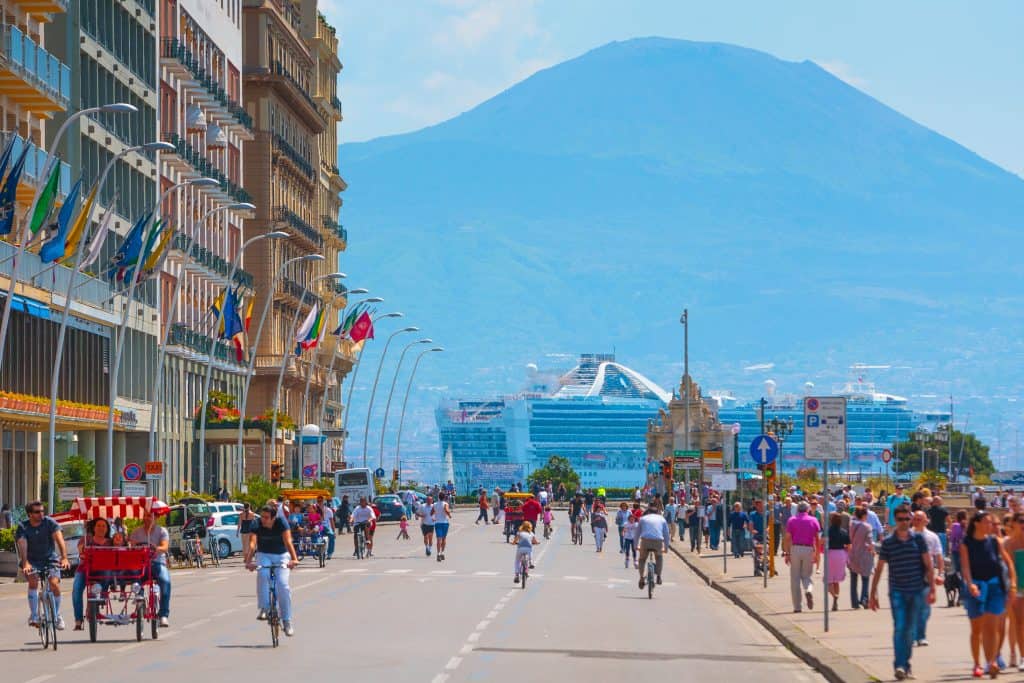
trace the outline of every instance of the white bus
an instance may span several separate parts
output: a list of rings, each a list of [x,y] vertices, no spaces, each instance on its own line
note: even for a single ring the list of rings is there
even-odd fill
[[[368,500],[372,500],[375,494],[375,483],[372,470],[368,468],[351,468],[334,472],[334,496],[340,501],[342,497],[347,495],[352,508],[358,504],[360,497],[365,496]]]

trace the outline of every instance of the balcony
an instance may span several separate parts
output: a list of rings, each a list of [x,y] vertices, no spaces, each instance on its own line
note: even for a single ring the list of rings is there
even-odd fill
[[[280,135],[274,134],[272,141],[273,148],[287,157],[296,168],[311,180],[315,178],[313,167],[301,154],[287,143]]]
[[[323,216],[323,225],[329,236],[333,236],[341,241],[347,246],[347,230],[333,219],[328,216]]]
[[[304,121],[314,135],[322,133],[326,129],[327,123],[308,91],[306,86],[301,85],[298,79],[280,62],[275,60],[267,67],[249,67],[244,70],[244,75],[247,82],[247,88],[251,85],[262,85],[276,88],[284,102]]]
[[[293,298],[296,302],[303,301],[303,296],[305,305],[312,306],[313,304],[322,305],[322,298],[313,292],[287,276],[281,279],[281,289],[286,296]]]
[[[167,38],[162,40],[161,47],[161,58],[176,61],[182,68],[184,73],[208,92],[210,100],[217,103],[243,126],[251,132],[253,128],[252,118],[239,103],[229,98],[225,90],[213,76],[207,73],[201,63],[186,46],[175,38]]]
[[[207,249],[195,243],[193,239],[187,235],[177,231],[172,240],[171,247],[185,254],[196,264],[226,279],[230,273],[231,264],[221,257]],[[255,289],[253,275],[240,268],[235,272],[234,284],[251,290]]]
[[[211,346],[214,347],[215,360],[238,367],[243,367],[243,364],[237,361],[235,347],[229,342],[222,340],[214,346],[213,341],[210,337],[194,331],[183,323],[172,323],[168,340],[170,345],[182,347],[197,354],[209,357]]]
[[[343,111],[342,104],[340,100],[337,96],[332,96],[331,101],[334,108],[338,114],[339,118],[343,117]]]
[[[185,140],[175,133],[165,133],[163,139],[175,146],[175,154],[183,161],[196,170],[200,176],[212,178],[220,182],[222,190],[237,201],[252,203],[252,196],[240,186],[230,181],[224,173],[213,165],[204,155],[194,148]]]
[[[276,223],[280,223],[294,232],[314,245],[317,250],[321,249],[323,245],[323,237],[315,228],[285,206],[276,206],[273,212],[273,219]]]
[[[18,4],[22,10],[29,14],[37,15],[38,19],[45,22],[51,20],[47,15],[55,13],[66,13],[68,10],[68,0],[19,0]],[[151,2],[154,0],[147,0]]]
[[[35,189],[40,182],[46,180],[40,178],[47,156],[47,152],[16,134],[11,159],[11,166],[20,157],[24,149],[24,145],[29,144],[29,149],[19,184],[18,193],[18,200],[30,201],[34,195]],[[71,180],[71,173],[70,166],[66,163],[60,162],[61,171],[58,189],[60,197],[66,197],[70,190]],[[0,134],[0,146],[5,149],[9,139],[8,135]]]
[[[3,24],[0,28],[0,90],[12,100],[32,111],[53,112],[67,110],[70,101],[71,75],[69,67],[40,46],[16,26]]]

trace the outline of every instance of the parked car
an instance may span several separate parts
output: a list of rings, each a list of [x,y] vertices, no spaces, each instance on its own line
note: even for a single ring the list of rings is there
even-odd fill
[[[211,502],[207,504],[211,512],[222,512],[226,513],[235,512],[241,512],[245,506],[241,503],[235,502]]]
[[[241,536],[238,532],[238,527],[240,512],[232,510],[233,511],[216,512],[212,513],[212,523],[207,529],[210,549],[215,550],[222,559],[234,554],[243,552]]]
[[[373,506],[380,511],[379,513],[381,521],[399,521],[404,513],[404,506],[400,497],[395,494],[384,494],[375,497],[373,501]]]
[[[78,545],[85,532],[84,523],[79,521],[71,521],[60,524],[66,547],[70,566],[68,570],[64,572],[65,576],[69,577],[74,575],[80,562]]]

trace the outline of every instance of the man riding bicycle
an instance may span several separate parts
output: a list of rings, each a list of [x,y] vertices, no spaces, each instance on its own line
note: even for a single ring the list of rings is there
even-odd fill
[[[660,505],[657,501],[651,503],[639,520],[634,535],[639,551],[639,588],[643,589],[645,585],[645,577],[647,561],[652,552],[655,556],[655,562],[656,582],[659,586],[662,582],[663,554],[668,552],[670,543],[670,531],[667,522],[660,512]]]
[[[352,511],[351,520],[353,527],[354,551],[353,556],[357,556],[358,552],[358,531],[362,530],[364,534],[367,551],[367,557],[372,556],[374,524],[376,517],[373,508],[369,506],[368,501],[366,496],[362,496],[356,508]]]
[[[55,599],[56,629],[63,630],[66,624],[60,614],[61,601],[60,574],[55,567],[67,570],[69,565],[67,550],[60,526],[52,517],[44,515],[43,502],[35,501],[25,506],[29,516],[27,520],[18,525],[15,536],[23,571],[28,581],[28,601],[30,609],[29,626],[34,627],[38,626],[39,602],[39,578],[45,575]]]
[[[570,524],[575,524],[578,517],[581,525],[587,518],[587,508],[582,493],[577,493],[570,503],[569,508]]]

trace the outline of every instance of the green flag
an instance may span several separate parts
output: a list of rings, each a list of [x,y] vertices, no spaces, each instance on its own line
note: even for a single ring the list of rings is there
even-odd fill
[[[54,166],[46,185],[41,193],[33,211],[29,227],[31,235],[35,236],[48,219],[56,200],[60,177],[60,162],[54,159]]]

